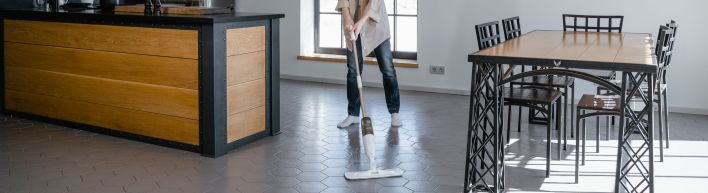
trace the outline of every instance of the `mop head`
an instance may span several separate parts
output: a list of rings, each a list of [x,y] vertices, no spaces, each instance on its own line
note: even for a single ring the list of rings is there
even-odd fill
[[[379,178],[398,177],[402,176],[402,170],[396,169],[380,170],[376,168],[375,155],[375,149],[373,125],[371,119],[368,117],[364,117],[362,121],[362,132],[364,147],[366,154],[369,159],[369,165],[370,169],[366,171],[355,171],[345,172],[344,177],[348,180],[370,179]]]
[[[386,170],[377,170],[359,171],[355,171],[345,172],[344,177],[348,180],[355,180],[368,179],[381,178],[398,177],[402,176],[402,170],[398,169],[390,169]]]

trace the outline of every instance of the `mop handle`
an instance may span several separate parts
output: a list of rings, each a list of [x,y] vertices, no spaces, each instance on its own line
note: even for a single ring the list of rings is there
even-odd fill
[[[365,98],[364,99],[363,88],[363,84],[361,78],[361,74],[359,64],[358,50],[357,48],[356,37],[352,31],[351,37],[354,37],[351,41],[355,66],[356,72],[357,85],[360,99],[360,104],[362,113],[362,117],[366,117]]]

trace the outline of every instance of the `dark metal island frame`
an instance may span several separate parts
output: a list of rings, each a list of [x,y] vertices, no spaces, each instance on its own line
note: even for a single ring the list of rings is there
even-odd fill
[[[63,10],[5,9],[0,11],[0,43],[1,80],[0,101],[3,114],[50,122],[76,128],[196,152],[209,157],[218,157],[237,147],[269,135],[276,135],[280,133],[279,102],[279,20],[284,14],[235,13],[214,15],[152,15],[125,13],[102,12],[98,10],[68,11]]]
[[[505,188],[504,151],[505,144],[503,134],[503,84],[526,77],[548,75],[557,75],[575,77],[597,84],[620,96],[621,115],[619,134],[618,142],[617,163],[614,192],[654,192],[654,154],[653,94],[644,94],[641,90],[642,84],[646,84],[649,91],[654,90],[655,78],[658,68],[653,55],[650,34],[593,32],[533,31],[519,37],[469,55],[467,60],[473,63],[470,106],[464,192],[503,192]],[[621,87],[606,80],[572,69],[589,69],[621,72]],[[529,71],[506,77],[503,75],[509,65],[525,65],[557,68]],[[639,105],[628,105],[631,101]]]

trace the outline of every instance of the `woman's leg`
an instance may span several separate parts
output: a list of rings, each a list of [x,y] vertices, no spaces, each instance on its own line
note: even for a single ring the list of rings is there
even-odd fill
[[[347,77],[347,89],[348,111],[348,115],[355,116],[359,116],[360,112],[360,102],[357,84],[355,64],[354,63],[353,52],[347,50],[347,66],[348,70]],[[363,69],[363,60],[361,44],[361,40],[358,38],[357,43],[359,62],[360,74]]]
[[[383,77],[383,83],[385,91],[386,99],[387,106],[389,113],[398,113],[400,108],[400,97],[398,85],[396,72],[393,63],[393,55],[392,55],[390,42],[391,41],[387,40],[382,43],[376,48],[374,50],[379,66],[381,72]]]

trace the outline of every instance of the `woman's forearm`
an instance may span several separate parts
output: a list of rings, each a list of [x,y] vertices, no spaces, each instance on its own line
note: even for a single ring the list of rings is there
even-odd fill
[[[349,9],[342,9],[342,16],[345,22],[345,25],[353,25],[353,22]]]
[[[351,16],[349,9],[342,9],[342,23],[346,38],[349,40],[356,38],[354,36],[353,38],[354,26],[355,24]]]
[[[348,23],[352,25],[353,25],[354,21],[353,20],[350,12],[349,9],[342,9],[342,17],[344,17],[346,22],[351,21],[352,21],[352,23]],[[358,22],[365,21],[371,18],[369,16],[368,14],[364,14],[364,15],[360,17],[360,19],[355,22]]]
[[[342,16],[345,18],[351,18],[351,16],[349,10],[350,9],[342,9]]]

